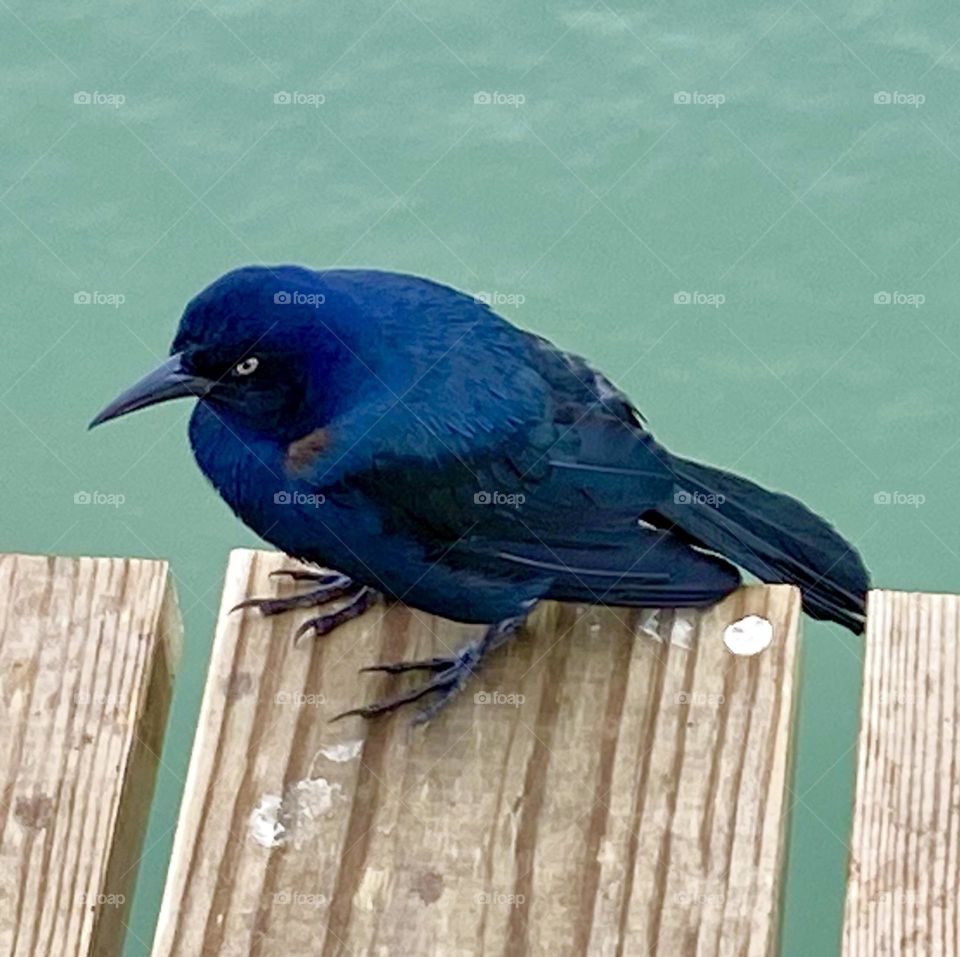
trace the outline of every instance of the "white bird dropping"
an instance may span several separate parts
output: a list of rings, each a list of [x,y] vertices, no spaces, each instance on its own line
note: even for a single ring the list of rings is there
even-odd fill
[[[754,615],[749,615],[727,626],[724,632],[724,643],[731,653],[741,656],[751,656],[759,653],[769,646],[773,637],[773,627],[770,621],[760,616]]]

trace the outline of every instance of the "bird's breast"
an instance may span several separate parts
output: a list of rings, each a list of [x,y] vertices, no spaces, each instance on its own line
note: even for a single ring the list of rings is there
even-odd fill
[[[200,402],[190,421],[190,441],[198,466],[220,495],[245,525],[272,545],[290,554],[349,573],[344,557],[354,543],[367,537],[375,541],[380,530],[366,527],[376,521],[370,510],[363,509],[345,493],[305,479],[306,473],[329,442],[324,430],[316,430],[291,443],[274,440],[253,434]]]

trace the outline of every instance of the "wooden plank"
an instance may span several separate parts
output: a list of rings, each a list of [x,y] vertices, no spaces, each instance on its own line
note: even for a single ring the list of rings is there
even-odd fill
[[[427,727],[410,728],[410,710],[370,724],[357,717],[329,724],[329,716],[382,695],[411,676],[357,675],[358,667],[377,661],[426,656],[459,645],[473,630],[397,607],[373,611],[325,639],[294,645],[290,635],[304,613],[271,619],[225,611],[246,597],[293,590],[267,575],[291,564],[278,554],[242,551],[232,555],[153,957],[209,955],[491,955],[774,954],[783,857],[798,634],[799,597],[791,586],[746,587],[706,613],[545,606],[536,612],[530,631],[497,653],[451,706]],[[773,622],[774,642],[755,658],[736,657],[723,644],[724,627],[750,613]]]
[[[846,957],[930,957],[960,954],[960,659],[960,596],[882,591],[873,591],[868,600],[865,671],[850,868],[846,901],[843,952]]]
[[[0,955],[23,957],[111,957],[122,951],[126,915],[135,878],[170,698],[171,682],[181,638],[180,622],[167,565],[157,561],[0,555]]]

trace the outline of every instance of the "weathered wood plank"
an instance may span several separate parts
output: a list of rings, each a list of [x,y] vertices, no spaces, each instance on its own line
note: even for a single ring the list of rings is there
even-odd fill
[[[133,886],[169,704],[171,681],[181,638],[179,615],[166,563],[152,561],[0,555],[0,955],[30,957],[111,957],[122,950],[125,918]]]
[[[405,678],[356,674],[359,666],[381,660],[424,656],[461,644],[470,629],[399,608],[376,610],[325,639],[295,647],[290,636],[302,614],[272,619],[225,612],[244,598],[294,589],[267,576],[289,564],[277,553],[235,552],[230,567],[153,956],[216,954],[298,955],[383,954],[493,955],[774,954],[782,867],[798,632],[799,596],[790,586],[744,588],[705,614],[548,606],[538,610],[529,632],[497,653],[456,702],[427,727],[410,728],[410,711],[368,725],[357,717],[331,725],[328,716],[379,696]],[[726,625],[752,612],[773,622],[774,642],[754,658],[732,656],[721,639]]]
[[[846,957],[931,957],[960,954],[960,659],[960,596],[882,591],[873,591],[868,602],[865,669],[850,866],[846,903],[843,952]]]

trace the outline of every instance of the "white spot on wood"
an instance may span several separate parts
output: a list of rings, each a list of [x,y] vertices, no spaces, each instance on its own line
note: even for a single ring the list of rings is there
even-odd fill
[[[694,644],[693,637],[695,633],[695,620],[693,612],[678,610],[675,616],[671,633],[671,643],[680,647],[687,649],[692,649]]]
[[[663,640],[659,632],[659,611],[655,609],[651,610],[644,610],[638,624],[641,632],[656,641],[662,643]]]
[[[280,795],[266,794],[261,797],[259,804],[250,815],[249,822],[250,833],[254,841],[266,848],[274,848],[280,846],[284,843],[284,834],[286,829],[280,820],[282,801]]]
[[[259,803],[250,816],[249,823],[251,835],[259,845],[272,849],[289,843],[297,849],[314,839],[317,831],[317,823],[332,810],[335,798],[342,794],[342,786],[336,782],[332,784],[323,778],[308,778],[290,785],[282,796],[267,794],[262,796]]]
[[[736,655],[745,656],[755,655],[768,647],[773,639],[773,627],[771,622],[765,618],[755,615],[749,615],[727,626],[724,632],[724,642],[729,651]]]
[[[339,795],[342,791],[341,785],[337,783],[332,784],[323,778],[300,780],[289,790],[285,801],[287,813],[291,815],[298,824],[309,823],[326,814],[331,810],[335,796]]]
[[[368,912],[378,911],[382,909],[382,902],[385,892],[389,886],[389,873],[384,869],[368,867],[364,873],[359,886],[353,898],[353,903]]]
[[[332,784],[323,778],[307,778],[289,787],[284,797],[284,820],[290,832],[290,839],[294,847],[299,848],[314,841],[319,830],[318,823],[332,811],[335,799],[342,795],[342,786],[338,783]]]
[[[608,840],[604,840],[599,847],[596,858],[598,863],[607,867],[615,866],[619,860],[617,850],[612,841]]]
[[[340,763],[355,759],[359,755],[363,745],[363,740],[352,741],[321,746],[320,750],[321,754],[326,758],[332,761]]]

